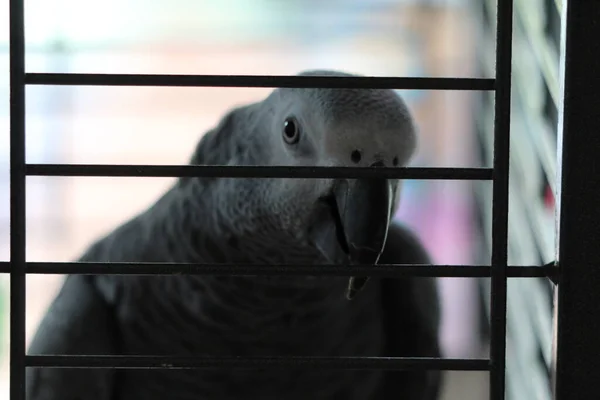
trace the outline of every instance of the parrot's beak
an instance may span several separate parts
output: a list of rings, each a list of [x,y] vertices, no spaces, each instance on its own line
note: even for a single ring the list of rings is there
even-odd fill
[[[322,226],[313,232],[313,239],[317,246],[326,257],[332,261],[336,259],[332,249],[341,248],[348,257],[351,264],[376,264],[384,249],[387,237],[392,210],[392,189],[390,181],[386,179],[355,179],[336,181],[331,195],[327,198],[330,213],[333,218],[335,225],[328,224],[327,228]],[[368,277],[351,277],[346,298],[351,299],[367,283]]]
[[[363,179],[340,182],[334,190],[335,197],[351,263],[356,264],[376,264],[384,249],[388,232],[392,209],[392,194],[390,182],[386,179]],[[350,277],[346,297],[351,300],[364,286],[368,282],[368,277]]]
[[[363,179],[338,182],[334,190],[334,196],[339,216],[339,222],[343,231],[345,242],[350,259],[353,264],[376,264],[385,246],[391,216],[392,200],[391,185],[387,179]]]

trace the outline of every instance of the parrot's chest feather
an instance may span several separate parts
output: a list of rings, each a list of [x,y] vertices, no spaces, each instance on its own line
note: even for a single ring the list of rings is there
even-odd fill
[[[120,350],[123,354],[197,356],[382,356],[385,344],[380,287],[374,279],[352,302],[344,298],[348,278],[187,276],[107,276],[100,278],[99,287],[112,288],[103,291],[114,305],[119,328]],[[266,370],[251,369],[179,370],[119,370],[118,398],[124,400],[148,398],[204,400],[283,399],[287,400],[326,399],[362,400],[372,398],[376,388],[381,388],[382,372],[277,368]],[[249,226],[262,227],[254,230],[238,223],[235,231],[230,227],[210,223],[211,234],[193,229],[194,218],[181,218],[177,225],[169,218],[169,223],[152,225],[167,239],[144,247],[144,252],[132,254],[130,258],[139,261],[166,261],[163,254],[168,254],[170,262],[217,263],[299,264],[314,265],[315,269],[323,262],[316,250],[299,237],[276,231],[280,222],[269,215],[255,215]]]
[[[378,283],[373,282],[351,302],[342,298],[346,279],[322,279],[311,289],[296,286],[289,279],[276,285],[272,282],[233,277],[193,279],[175,276],[171,277],[136,277],[138,281],[122,291],[123,298],[117,311],[122,339],[122,351],[126,354],[136,354],[238,356],[382,356],[385,342],[381,311],[376,305],[380,297]],[[278,368],[267,370],[129,370],[121,372],[123,400],[164,392],[164,399],[189,399],[214,400],[239,399],[369,399],[377,386],[381,387],[381,372]]]

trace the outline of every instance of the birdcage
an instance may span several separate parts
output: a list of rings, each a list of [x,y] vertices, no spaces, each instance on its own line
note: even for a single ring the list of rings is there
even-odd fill
[[[548,397],[552,391],[556,399],[594,399],[593,385],[600,372],[596,367],[594,337],[597,318],[596,240],[599,235],[595,209],[595,150],[600,145],[594,131],[600,124],[597,108],[599,54],[600,7],[593,1],[527,1],[515,0],[481,1],[482,17],[496,34],[482,31],[482,46],[496,45],[495,57],[482,60],[483,78],[325,77],[312,76],[186,75],[31,73],[25,71],[24,9],[22,0],[10,0],[10,261],[2,264],[2,272],[10,275],[10,398],[24,400],[24,368],[249,368],[426,369],[490,372],[490,400]],[[490,214],[482,212],[482,235],[490,246],[480,265],[329,266],[321,268],[323,275],[427,276],[482,278],[483,298],[488,300],[490,357],[465,359],[328,357],[205,357],[25,355],[25,279],[27,274],[215,274],[215,265],[103,263],[27,262],[25,254],[26,214],[25,180],[28,176],[173,177],[177,176],[261,178],[353,178],[383,176],[387,178],[492,181],[492,193],[477,192],[482,205],[492,203]],[[319,168],[146,165],[27,164],[25,157],[25,87],[33,85],[228,87],[279,87],[380,88],[484,91],[480,117],[482,157],[491,160],[490,168]],[[219,274],[315,274],[311,267],[290,265],[275,270],[255,265],[219,270]],[[553,246],[540,192],[547,193],[556,193],[558,223],[557,246]],[[518,229],[519,235],[510,236],[509,204],[517,210],[515,223],[527,222],[527,228]],[[523,382],[521,371],[531,357],[537,359],[533,382]],[[554,338],[549,336],[552,289],[556,293]],[[558,164],[552,163],[554,124],[558,139]],[[511,139],[525,144],[511,156]],[[517,309],[526,309],[530,318],[524,321]],[[548,21],[536,20],[532,15],[551,15]],[[493,120],[493,131],[486,131],[485,120]],[[557,26],[561,26],[560,47],[557,40]],[[553,68],[560,59],[560,76]],[[518,177],[509,180],[509,171]],[[539,7],[549,11],[539,14]]]

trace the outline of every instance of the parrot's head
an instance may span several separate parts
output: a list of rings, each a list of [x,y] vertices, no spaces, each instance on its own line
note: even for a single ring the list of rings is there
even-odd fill
[[[260,124],[261,132],[254,132],[265,141],[257,145],[270,149],[261,156],[262,165],[351,167],[401,167],[406,165],[415,151],[417,141],[413,121],[405,102],[394,90],[336,89],[296,89],[282,88],[274,91],[261,105],[267,109]],[[398,203],[400,184],[398,180],[380,179],[290,179],[269,179],[268,188],[263,188],[263,202],[273,215],[280,216],[278,224],[299,239],[306,240],[322,254],[323,258],[333,263],[348,262],[362,264],[375,264],[383,250],[390,222]],[[332,71],[308,71],[300,75],[328,75],[349,76],[343,73]]]

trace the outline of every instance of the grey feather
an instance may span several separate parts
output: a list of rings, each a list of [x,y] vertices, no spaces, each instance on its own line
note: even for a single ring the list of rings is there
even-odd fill
[[[86,276],[69,276],[44,318],[28,350],[30,355],[49,354],[60,354],[75,355],[79,354],[100,355],[109,355],[116,354],[116,332],[113,310],[102,298]],[[54,369],[28,368],[26,372],[26,391],[28,399],[44,400],[65,399],[107,400],[113,399],[114,372],[106,369],[85,371],[80,369]]]
[[[423,281],[374,279],[350,302],[345,299],[348,279],[331,277],[113,276],[88,277],[87,289],[103,317],[94,323],[105,325],[96,331],[116,339],[67,348],[79,352],[104,350],[121,354],[269,356],[273,355],[326,356],[372,356],[437,355],[438,301],[435,286],[421,287]],[[92,245],[80,260],[103,262],[154,262],[307,264],[316,266],[326,263],[375,263],[379,258],[395,263],[429,262],[419,242],[407,229],[389,222],[397,206],[400,183],[386,180],[235,179],[181,178],[154,205]],[[417,147],[412,117],[403,101],[393,90],[313,89],[276,89],[263,101],[231,110],[212,131],[203,136],[192,156],[191,164],[330,166],[406,165]],[[425,373],[323,370],[121,370],[113,381],[92,371],[79,371],[78,380],[112,388],[110,400],[125,399],[221,400],[236,399],[377,399],[381,398],[430,399],[424,393],[437,393],[440,375]],[[48,354],[66,349],[56,337],[82,327],[90,317],[76,296],[83,286],[71,277],[38,330],[31,351]],[[28,400],[66,400],[73,393],[67,384],[70,376],[66,370],[54,370],[52,379],[29,378]],[[304,75],[344,75],[334,71],[308,71]],[[100,399],[96,393],[77,393],[74,398]],[[62,332],[54,329],[60,319]]]

